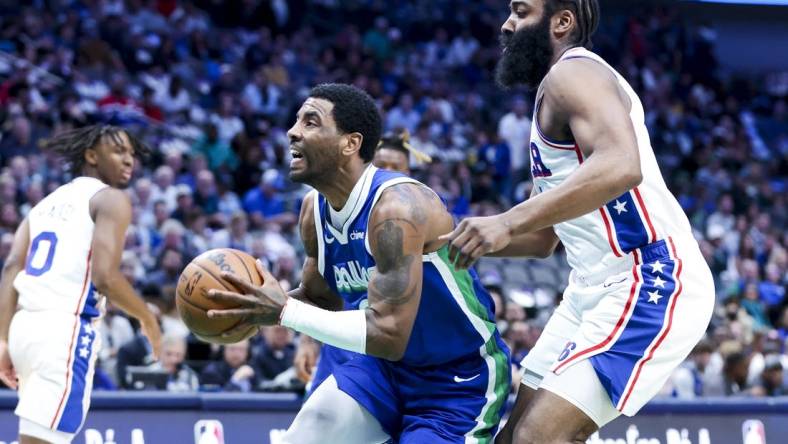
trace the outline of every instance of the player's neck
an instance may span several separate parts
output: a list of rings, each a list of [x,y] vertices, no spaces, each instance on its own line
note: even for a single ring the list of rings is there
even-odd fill
[[[96,168],[89,166],[84,166],[79,175],[79,177],[87,177],[94,178],[100,180],[102,180]]]
[[[563,57],[566,52],[574,48],[579,47],[575,44],[560,44],[553,50],[553,56],[550,62],[551,67],[559,61]]]
[[[338,210],[343,208],[356,184],[360,179],[367,167],[366,163],[357,164],[353,163],[340,167],[336,173],[326,179],[323,183],[313,185],[326,198],[333,209]]]

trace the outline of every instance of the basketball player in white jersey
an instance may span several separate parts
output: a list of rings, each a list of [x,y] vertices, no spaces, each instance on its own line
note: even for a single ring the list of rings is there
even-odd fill
[[[632,416],[652,397],[705,333],[714,305],[714,284],[683,211],[665,185],[647,134],[641,102],[627,82],[601,58],[587,49],[599,19],[598,0],[512,0],[509,15],[502,28],[504,51],[497,70],[497,81],[505,87],[521,84],[538,89],[531,133],[530,150],[534,186],[531,198],[499,216],[466,219],[448,236],[456,266],[465,268],[481,255],[548,257],[560,241],[564,245],[572,271],[562,301],[550,319],[536,345],[522,362],[523,378],[511,419],[497,437],[497,443],[538,443],[583,442],[598,429],[621,414]]]
[[[58,188],[33,208],[18,229],[0,281],[0,378],[8,386],[19,390],[19,402],[15,412],[19,417],[19,444],[69,443],[81,428],[88,410],[95,362],[100,346],[95,327],[104,305],[103,296],[137,320],[150,343],[153,356],[158,356],[161,333],[156,319],[119,270],[126,230],[131,218],[131,202],[121,189],[127,187],[134,167],[134,157],[147,151],[146,147],[122,129],[109,126],[92,126],[63,133],[48,142],[48,147],[70,163],[74,180]]]

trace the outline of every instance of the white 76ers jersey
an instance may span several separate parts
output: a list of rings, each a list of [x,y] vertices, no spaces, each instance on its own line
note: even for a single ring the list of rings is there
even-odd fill
[[[641,184],[609,202],[602,207],[585,215],[556,225],[554,229],[567,251],[568,262],[577,275],[588,278],[598,277],[613,268],[620,269],[625,263],[631,263],[629,252],[669,236],[692,241],[690,224],[682,209],[665,184],[656,160],[644,121],[644,112],[641,102],[626,80],[599,56],[583,48],[573,48],[565,53],[560,59],[587,58],[596,61],[612,71],[631,102],[630,120],[635,130],[643,179]],[[530,139],[530,154],[534,184],[538,192],[545,192],[559,185],[577,169],[584,160],[581,150],[574,141],[556,141],[548,139],[541,131],[537,118],[541,97],[537,97]],[[611,165],[611,174],[615,174],[615,165]]]
[[[19,294],[18,306],[27,311],[59,311],[93,319],[100,315],[99,297],[91,281],[90,265],[94,223],[90,216],[89,205],[90,199],[107,185],[95,178],[79,177],[57,189],[36,205],[29,213],[30,245],[24,269],[15,277],[14,284]]]

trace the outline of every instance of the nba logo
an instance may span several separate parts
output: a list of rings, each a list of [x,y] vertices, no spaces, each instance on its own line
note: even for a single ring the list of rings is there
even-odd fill
[[[742,426],[742,432],[743,444],[766,444],[765,428],[761,420],[745,420]]]
[[[195,444],[224,444],[223,431],[223,425],[217,420],[198,420],[194,427]]]

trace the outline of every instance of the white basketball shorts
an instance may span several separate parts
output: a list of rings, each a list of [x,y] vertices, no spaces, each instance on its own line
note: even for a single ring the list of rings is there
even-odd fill
[[[563,299],[552,315],[538,341],[522,362],[523,384],[534,389],[543,388],[557,394],[578,407],[601,427],[622,413],[630,417],[657,394],[673,371],[687,356],[706,331],[714,308],[715,292],[711,273],[694,239],[683,241],[667,238],[631,252],[632,265],[629,270],[599,277],[594,283],[571,277]]]
[[[19,401],[14,413],[19,417],[55,432],[62,432],[56,434],[70,439],[83,425],[89,406],[95,362],[100,346],[100,338],[94,329],[91,320],[66,313],[41,311],[35,312],[21,310],[14,315],[9,332],[9,352],[19,379]]]

